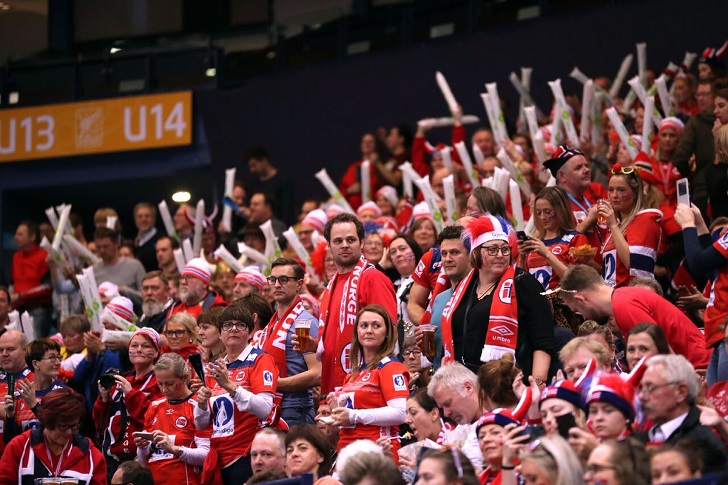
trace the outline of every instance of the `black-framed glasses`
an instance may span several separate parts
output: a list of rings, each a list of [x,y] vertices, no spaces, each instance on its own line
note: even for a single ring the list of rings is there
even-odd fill
[[[668,386],[677,384],[677,381],[671,381],[664,384],[658,385],[650,385],[652,384],[644,385],[640,384],[637,389],[637,394],[651,394],[657,390]]]
[[[56,361],[57,362],[63,361],[60,355],[50,355],[48,356],[42,357],[42,358],[38,360],[46,360],[52,362]]]
[[[270,286],[276,285],[274,284],[279,281],[282,286],[287,284],[290,281],[299,281],[296,278],[287,276],[273,277],[275,276],[270,276],[266,278]]]
[[[239,321],[226,321],[221,324],[221,329],[224,331],[230,331],[234,327],[239,331],[247,330],[249,325],[244,322],[237,320]]]
[[[179,330],[167,330],[163,333],[168,337],[172,337],[181,338],[187,333],[187,330],[181,330],[177,329]]]
[[[81,425],[80,422],[79,423],[71,424],[57,424],[57,429],[62,432],[65,432],[69,430],[75,431],[74,432],[79,430]]]
[[[596,474],[608,470],[613,470],[617,468],[615,466],[593,463],[595,464],[588,464],[585,468],[585,473],[592,474]]]
[[[512,250],[510,246],[483,246],[483,248],[487,253],[488,255],[493,256],[497,256],[500,251],[505,257],[511,254]]]

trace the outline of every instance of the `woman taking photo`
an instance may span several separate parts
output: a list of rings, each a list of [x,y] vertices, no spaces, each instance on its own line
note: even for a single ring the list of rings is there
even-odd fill
[[[98,439],[102,444],[102,450],[107,463],[109,481],[121,462],[134,459],[136,455],[136,448],[133,442],[133,432],[143,431],[144,415],[150,403],[162,397],[156,378],[153,371],[153,366],[159,355],[159,335],[152,328],[143,328],[136,331],[129,342],[128,353],[133,369],[124,375],[113,375],[113,383],[107,387],[103,379],[98,380],[99,396],[94,406],[93,416],[98,432]]]
[[[168,353],[161,356],[154,366],[154,370],[157,381],[164,398],[154,401],[146,412],[144,430],[153,434],[151,439],[135,436],[134,441],[137,448],[138,459],[147,465],[154,477],[155,484],[175,484],[196,485],[200,483],[201,469],[210,446],[209,432],[196,430],[194,423],[194,410],[196,403],[193,398],[194,394],[188,387],[189,368],[185,360],[177,353]]]
[[[107,485],[107,470],[102,454],[89,439],[82,436],[78,433],[81,424],[80,417],[84,415],[86,408],[83,397],[70,389],[64,388],[50,391],[39,405],[39,427],[26,431],[12,440],[4,450],[0,464],[0,485],[32,484],[35,478],[65,477],[78,479],[78,483],[84,485]]]
[[[397,340],[397,330],[385,308],[380,305],[374,304],[365,306],[358,313],[351,346],[350,358],[352,365],[352,372],[347,377],[340,391],[330,394],[329,398],[335,425],[341,426],[338,445],[338,451],[357,439],[369,439],[376,442],[381,437],[398,438],[398,425],[405,421],[406,413],[405,409],[408,392],[408,369],[393,356]],[[400,445],[397,439],[393,439],[392,452],[395,458]]]
[[[578,260],[570,261],[570,249],[589,244],[587,238],[575,230],[576,222],[566,192],[560,187],[555,186],[545,188],[536,195],[534,210],[534,222],[537,230],[534,236],[518,243],[520,258],[519,266],[527,270],[542,284],[545,289],[553,289],[559,286],[560,279],[568,268],[569,263],[578,264],[587,263],[590,257],[586,257]]]
[[[444,309],[442,319],[442,335],[444,350],[443,364],[460,361],[476,373],[482,363],[499,359],[506,354],[511,353],[526,377],[533,375],[539,386],[544,385],[547,379],[553,346],[553,323],[548,302],[541,294],[543,286],[526,271],[515,266],[512,251],[516,247],[514,230],[504,219],[486,215],[472,220],[468,225],[464,234],[465,246],[470,248],[472,270],[457,287]]]
[[[199,352],[198,344],[200,343],[198,334],[199,328],[194,317],[188,313],[182,312],[173,315],[167,320],[164,333],[168,343],[161,347],[161,353],[164,354],[171,352],[177,353],[186,359],[190,354]]]
[[[339,484],[339,482],[330,477],[326,477],[331,466],[330,445],[326,435],[313,424],[300,424],[293,426],[285,435],[286,459],[286,469],[289,477],[296,477],[306,473],[314,474],[314,485]]]
[[[645,209],[643,199],[643,182],[638,171],[633,167],[623,167],[618,164],[612,168],[608,191],[610,200],[599,202],[597,215],[605,220],[609,230],[602,247],[603,268],[602,277],[607,284],[613,287],[627,286],[633,277],[654,277],[653,272],[661,237],[659,221],[663,215],[658,209]]]
[[[259,421],[267,418],[273,407],[273,399],[279,374],[272,356],[253,347],[250,343],[254,320],[251,310],[237,304],[226,307],[219,319],[220,330],[227,354],[225,358],[207,364],[205,385],[198,392],[194,421],[198,430],[206,430],[211,426],[210,452],[204,460],[202,483],[241,484],[252,475],[249,452]]]

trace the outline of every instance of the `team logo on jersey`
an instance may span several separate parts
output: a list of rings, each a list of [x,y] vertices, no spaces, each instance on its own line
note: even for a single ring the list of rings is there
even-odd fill
[[[397,374],[393,376],[394,391],[406,391],[407,389],[406,381],[403,375],[401,374]]]
[[[419,276],[421,276],[425,268],[425,263],[421,260],[420,260],[415,271],[415,273]]]
[[[554,246],[551,250],[552,254],[557,255],[562,253],[563,249],[561,246],[557,245],[558,246]]]
[[[263,374],[263,381],[264,385],[273,387],[273,374],[269,371],[264,371]]]
[[[340,357],[341,366],[345,373],[349,374],[351,371],[350,353],[351,347],[351,343],[348,343],[342,350]]]
[[[214,400],[213,407],[214,419],[213,423],[215,428],[223,428],[231,423],[234,415],[232,400],[223,397]]]
[[[237,373],[235,377],[235,380],[238,382],[242,382],[245,378],[245,371],[240,371],[242,372]]]
[[[186,417],[182,416],[179,416],[175,422],[175,426],[181,429],[185,427],[186,426],[188,422]]]
[[[499,291],[499,297],[502,302],[506,304],[510,304],[511,302],[512,289],[513,283],[513,278],[508,278],[510,279],[505,280],[502,285]]]
[[[371,373],[366,373],[361,379],[362,382],[366,382],[370,379],[371,375]]]
[[[728,249],[728,233],[725,233],[718,241],[719,245],[724,249]]]
[[[173,409],[167,409],[166,412],[166,414],[170,415],[173,414],[174,410],[173,412]]]
[[[514,333],[510,328],[509,328],[505,325],[498,325],[500,326],[493,327],[491,330],[496,333],[504,337],[509,337],[515,334]]]

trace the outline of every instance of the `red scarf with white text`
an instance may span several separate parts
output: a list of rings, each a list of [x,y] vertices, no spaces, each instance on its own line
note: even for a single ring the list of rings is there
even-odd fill
[[[518,309],[514,284],[515,270],[515,265],[510,265],[499,280],[493,293],[487,332],[480,360],[483,362],[498,359],[507,353],[515,354],[518,332]],[[464,296],[477,270],[473,269],[458,285],[444,308],[442,316],[442,337],[444,349],[443,364],[449,364],[455,360],[452,327],[452,317],[455,311],[462,302]]]
[[[321,299],[319,333],[324,349],[321,357],[322,367],[322,378],[321,387],[322,393],[333,391],[335,386],[342,385],[346,376],[351,372],[351,364],[349,358],[349,353],[353,331],[359,309],[358,294],[358,287],[364,272],[373,268],[362,255],[354,268],[347,276],[343,288],[341,301],[338,310],[338,328],[327,325],[331,312],[331,298],[333,290],[339,279],[339,273],[335,274],[324,291]],[[335,317],[330,323],[336,322]]]

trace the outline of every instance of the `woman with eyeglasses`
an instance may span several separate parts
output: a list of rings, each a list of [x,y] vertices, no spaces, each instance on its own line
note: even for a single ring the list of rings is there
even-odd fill
[[[39,427],[30,429],[15,438],[7,445],[0,460],[0,485],[31,484],[38,478],[64,477],[77,479],[80,485],[107,485],[107,468],[102,454],[91,440],[78,434],[80,419],[85,413],[86,408],[83,397],[69,388],[62,388],[50,391],[39,405]],[[64,483],[61,478],[57,483]]]
[[[409,375],[406,367],[395,358],[394,351],[397,341],[397,330],[386,309],[379,304],[369,304],[358,312],[351,345],[350,358],[352,369],[340,390],[329,395],[329,402],[332,408],[333,424],[340,426],[338,451],[357,439],[369,439],[375,442],[383,438],[391,440],[393,455],[396,459],[400,444],[398,440],[399,425],[404,422],[406,414],[405,410]]]
[[[414,485],[479,485],[479,481],[474,468],[466,456],[462,452],[452,447],[451,449],[442,451],[438,450],[426,450],[417,470],[417,479]]]
[[[607,441],[594,449],[591,453],[585,467],[583,477],[586,485],[649,485],[651,480],[649,459],[643,444],[629,439],[619,441],[615,440]]]
[[[252,475],[249,451],[260,421],[267,418],[273,408],[273,401],[279,373],[271,356],[250,343],[254,322],[252,312],[244,306],[236,304],[225,308],[219,319],[221,337],[227,352],[226,358],[206,364],[206,385],[199,389],[194,416],[195,426],[200,430],[212,429],[210,451],[205,460],[202,475],[202,483],[220,483],[227,485],[243,483]]]
[[[26,348],[26,362],[33,371],[33,380],[27,379],[16,379],[16,391],[22,399],[15,400],[14,419],[6,419],[3,431],[3,438],[6,443],[29,427],[36,427],[38,420],[38,405],[46,394],[53,390],[67,387],[64,383],[57,380],[61,362],[59,343],[47,338],[33,340]],[[21,428],[18,423],[24,423]]]
[[[460,361],[476,373],[483,363],[499,359],[506,354],[511,354],[526,378],[533,375],[539,386],[545,385],[554,348],[553,322],[548,302],[541,294],[543,287],[530,273],[516,266],[513,251],[517,248],[515,231],[504,219],[488,215],[473,219],[467,226],[463,235],[465,247],[469,248],[472,269],[455,289],[443,312],[442,321],[442,337],[444,349],[443,364]]]
[[[93,418],[97,428],[97,441],[101,442],[102,450],[107,463],[109,481],[121,462],[134,459],[136,455],[136,447],[133,440],[133,433],[143,429],[144,415],[150,403],[162,397],[153,369],[154,364],[160,354],[159,342],[160,338],[157,332],[150,328],[143,328],[135,331],[129,342],[128,351],[129,358],[133,369],[123,375],[113,374],[109,383],[100,378],[97,384],[99,393],[93,409]]]
[[[613,287],[627,286],[633,277],[654,277],[653,271],[662,234],[659,222],[662,216],[662,211],[646,208],[643,199],[644,195],[643,182],[638,170],[632,167],[623,167],[618,164],[612,168],[608,188],[609,200],[598,203],[598,216],[605,220],[609,231],[603,243],[601,253],[603,262],[602,277],[607,284]]]
[[[430,381],[432,366],[423,367],[422,352],[414,337],[410,336],[404,338],[402,346],[402,360],[409,372],[409,387],[410,391],[414,391],[420,388],[426,388]]]
[[[194,409],[197,405],[194,394],[187,385],[189,377],[189,365],[179,354],[172,352],[161,356],[154,366],[155,375],[164,398],[152,402],[145,414],[144,431],[152,434],[151,439],[136,435],[134,439],[139,461],[145,463],[152,472],[156,484],[175,484],[196,485],[200,483],[200,474],[202,465],[210,447],[210,432],[197,430],[194,424]]]
[[[162,354],[173,352],[178,354],[186,359],[190,354],[199,352],[199,328],[194,316],[184,312],[173,314],[168,320],[165,326],[164,335],[168,342],[160,348]]]

